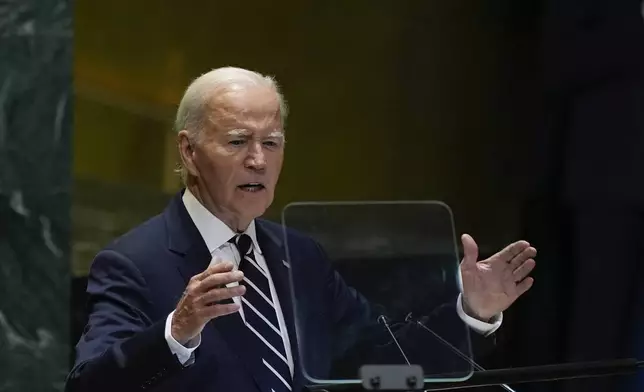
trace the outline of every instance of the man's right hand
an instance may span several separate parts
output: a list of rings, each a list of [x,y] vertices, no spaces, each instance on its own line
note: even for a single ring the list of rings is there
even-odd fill
[[[239,305],[232,303],[217,303],[220,301],[243,295],[246,287],[240,285],[233,287],[225,287],[225,285],[234,282],[240,282],[243,278],[243,273],[239,271],[232,271],[233,263],[224,262],[213,265],[200,274],[193,276],[190,280],[182,297],[178,303],[172,318],[171,327],[171,334],[176,341],[185,346],[189,341],[199,335],[207,322],[215,318],[239,311]]]

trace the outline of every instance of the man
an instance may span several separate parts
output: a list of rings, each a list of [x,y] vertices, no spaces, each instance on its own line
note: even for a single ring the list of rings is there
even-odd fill
[[[328,348],[333,342],[332,330],[350,326],[369,316],[366,300],[351,288],[332,270],[319,245],[301,234],[288,232],[286,240],[280,226],[258,219],[271,204],[283,161],[286,107],[276,84],[272,79],[241,68],[220,68],[201,76],[189,86],[179,106],[176,123],[185,189],[174,198],[164,212],[121,237],[96,256],[88,278],[89,320],[77,347],[77,361],[67,380],[67,391],[126,391],[152,388],[164,391],[297,391],[304,385],[298,352],[309,353],[307,368],[321,375],[332,365]],[[525,240],[511,245],[489,260],[477,262],[477,246],[471,237],[464,235],[465,257],[461,265],[464,291],[456,310],[462,319],[483,334],[491,333],[501,324],[501,313],[531,286],[535,251]],[[307,286],[307,302],[315,305],[306,321],[310,340],[296,340],[284,251],[285,240],[289,243],[290,261],[299,272],[292,279]]]

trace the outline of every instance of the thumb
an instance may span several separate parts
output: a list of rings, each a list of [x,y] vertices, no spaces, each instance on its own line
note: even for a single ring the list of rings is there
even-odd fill
[[[472,237],[467,234],[462,234],[461,239],[463,246],[464,255],[462,264],[466,265],[475,265],[478,259],[478,247],[476,243]]]

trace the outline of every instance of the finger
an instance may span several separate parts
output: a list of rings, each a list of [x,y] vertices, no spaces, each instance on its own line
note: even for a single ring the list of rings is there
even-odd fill
[[[246,290],[245,286],[239,285],[239,286],[219,288],[213,289],[207,292],[202,295],[197,299],[197,303],[206,306],[210,305],[217,302],[225,300],[244,295]]]
[[[234,264],[230,262],[221,262],[219,258],[216,258],[214,264],[210,266],[200,274],[194,276],[194,279],[201,281],[214,274],[232,271]]]
[[[531,288],[534,282],[534,280],[532,277],[528,277],[524,279],[524,280],[517,284],[517,290],[518,296],[521,296]]]
[[[471,266],[475,265],[478,259],[478,247],[476,243],[472,237],[467,234],[463,234],[461,237],[463,247],[464,255],[463,259],[462,264],[466,266]]]
[[[244,276],[243,272],[239,271],[233,271],[229,272],[223,272],[210,275],[202,280],[199,284],[197,291],[201,293],[204,293],[216,287],[224,286],[230,283],[236,282],[240,282]]]
[[[510,262],[514,257],[518,255],[531,245],[526,241],[518,241],[509,245],[505,248],[496,254],[498,259],[506,262]]]
[[[202,308],[197,311],[198,315],[201,319],[206,320],[210,320],[219,317],[234,313],[239,311],[240,307],[237,303],[227,303],[225,304],[218,304]]]
[[[533,247],[528,247],[516,256],[510,261],[510,267],[513,271],[514,270],[520,266],[527,260],[536,257],[537,253],[536,249]]]
[[[534,260],[532,259],[528,259],[513,272],[513,277],[515,282],[519,282],[523,280],[531,273],[534,268],[536,264]]]

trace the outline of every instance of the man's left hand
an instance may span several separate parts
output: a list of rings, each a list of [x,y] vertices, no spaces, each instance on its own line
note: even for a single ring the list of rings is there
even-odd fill
[[[534,282],[533,278],[528,276],[535,266],[534,258],[538,252],[525,241],[515,242],[486,260],[478,261],[478,246],[471,236],[465,234],[461,237],[464,251],[464,257],[461,263],[461,270],[463,285],[463,303],[464,311],[470,316],[486,322],[506,309],[520,296],[530,289]]]

